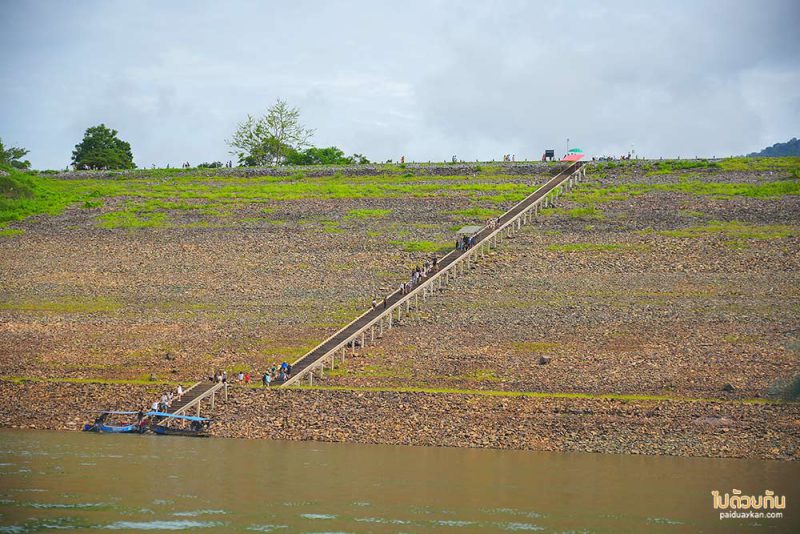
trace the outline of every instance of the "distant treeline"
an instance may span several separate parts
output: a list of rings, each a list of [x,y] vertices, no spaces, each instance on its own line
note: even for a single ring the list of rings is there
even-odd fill
[[[758,152],[748,154],[749,157],[779,157],[800,156],[800,140],[793,138],[789,141],[784,143],[777,143]]]

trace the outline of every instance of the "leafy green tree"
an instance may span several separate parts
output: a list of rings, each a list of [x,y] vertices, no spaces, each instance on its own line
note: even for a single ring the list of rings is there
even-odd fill
[[[301,125],[299,118],[300,114],[298,109],[289,106],[285,101],[278,99],[267,111],[263,117],[255,118],[249,115],[246,120],[239,124],[231,139],[225,141],[232,149],[230,153],[238,158],[240,164],[251,166],[260,166],[272,164],[273,162],[284,163],[292,151],[298,151],[309,144],[309,140],[314,135],[314,130],[308,129]]]
[[[296,165],[329,165],[350,164],[354,162],[353,158],[345,156],[344,152],[340,149],[336,147],[319,148],[315,147],[311,147],[302,151],[290,150],[286,157],[286,163]]]
[[[81,143],[76,145],[72,155],[72,161],[76,169],[132,169],[137,167],[134,163],[130,144],[117,138],[118,131],[107,128],[104,124],[88,128]]]
[[[5,148],[0,138],[0,165],[6,165],[21,169],[25,169],[30,168],[30,161],[20,159],[30,152],[26,149],[17,147],[11,147]]]

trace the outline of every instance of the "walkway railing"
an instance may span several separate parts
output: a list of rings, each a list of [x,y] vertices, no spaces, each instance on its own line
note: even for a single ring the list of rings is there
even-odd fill
[[[532,219],[541,209],[549,206],[564,191],[568,191],[585,176],[585,169],[579,161],[572,164],[547,182],[500,217],[497,225],[493,228],[486,226],[476,235],[474,246],[467,250],[453,250],[437,262],[438,269],[405,294],[398,290],[386,297],[386,308],[381,301],[377,309],[370,309],[293,363],[292,376],[283,386],[295,385],[305,378],[312,384],[315,372],[323,378],[325,367],[334,368],[338,354],[343,363],[349,348],[355,353],[356,346],[365,347],[367,343],[367,335],[369,331],[369,342],[374,342],[377,330],[380,338],[385,328],[392,329],[395,314],[400,320],[404,307],[406,315],[410,313],[412,302],[415,310],[419,311],[419,298],[425,301],[453,279],[463,274],[479,256],[484,257],[487,250],[497,246],[497,238],[504,234],[509,237]]]
[[[173,403],[173,408],[168,411],[175,415],[190,415],[189,411],[195,409],[195,415],[200,415],[202,401],[210,402],[209,411],[213,411],[215,405],[216,393],[221,390],[225,400],[227,400],[227,383],[221,382],[198,382],[193,385],[184,392],[180,400]]]

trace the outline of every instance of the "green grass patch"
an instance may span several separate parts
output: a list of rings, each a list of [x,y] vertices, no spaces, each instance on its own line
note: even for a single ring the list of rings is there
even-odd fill
[[[416,241],[390,241],[390,244],[398,247],[407,252],[420,252],[424,253],[443,252],[447,252],[454,248],[454,244],[449,242]]]
[[[82,299],[72,298],[65,298],[56,300],[47,301],[22,300],[14,302],[4,302],[0,303],[0,310],[31,312],[58,313],[68,314],[73,313],[112,313],[121,309],[122,305],[119,301],[108,298],[86,298]]]
[[[758,183],[737,183],[705,182],[694,180],[682,180],[673,183],[655,184],[625,184],[603,188],[597,188],[585,183],[580,185],[571,193],[567,194],[564,198],[590,208],[596,204],[626,200],[632,197],[648,193],[659,192],[673,192],[696,196],[712,196],[721,199],[739,197],[757,198],[762,199],[776,198],[786,195],[800,195],[800,179],[793,178],[789,179]]]
[[[695,218],[701,218],[705,216],[706,215],[702,212],[694,210],[681,210],[677,213],[682,217]]]
[[[355,393],[364,392],[409,393],[434,394],[450,394],[493,397],[522,397],[526,398],[615,400],[626,402],[646,401],[661,402],[707,402],[727,404],[782,404],[787,401],[763,398],[739,399],[705,398],[695,397],[684,397],[660,395],[632,394],[601,394],[558,392],[507,391],[499,390],[479,390],[448,388],[410,387],[357,387],[335,386],[311,386],[299,385],[297,386],[285,386],[285,389],[315,391],[346,391]]]
[[[447,214],[461,216],[473,219],[479,219],[483,220],[501,215],[505,212],[501,211],[503,210],[488,208],[473,207],[473,208],[464,209],[448,211]]]
[[[24,230],[19,229],[1,228],[0,229],[0,237],[10,237],[23,234]]]
[[[489,369],[478,369],[464,376],[465,379],[472,381],[486,381],[493,382],[500,381],[500,379],[493,370]]]
[[[788,171],[798,177],[797,173],[800,168],[800,157],[779,157],[775,158],[769,157],[740,157],[736,158],[728,158],[719,162],[718,167],[726,171],[776,171]]]
[[[676,230],[670,230],[657,232],[661,235],[680,238],[696,238],[720,235],[734,239],[749,239],[766,240],[800,236],[800,227],[785,225],[755,225],[734,221],[730,222],[710,221],[707,225],[697,226]]]
[[[583,207],[570,209],[558,208],[546,208],[540,211],[542,216],[559,215],[566,216],[570,218],[582,220],[601,220],[605,218],[604,213],[593,204]]]
[[[679,171],[697,169],[717,169],[721,166],[715,162],[711,162],[707,160],[662,160],[653,163],[652,167],[654,170],[647,174],[667,174]]]
[[[326,233],[331,234],[341,233],[345,230],[342,229],[337,221],[323,220],[321,222],[323,231]]]
[[[161,226],[170,211],[197,210],[206,215],[224,217],[232,214],[231,207],[259,203],[311,199],[317,200],[352,199],[460,197],[466,200],[505,203],[523,198],[534,189],[526,183],[518,183],[519,177],[492,173],[481,173],[480,178],[473,176],[402,176],[389,168],[378,166],[374,176],[259,176],[251,177],[215,176],[204,171],[179,169],[139,170],[122,173],[99,172],[86,179],[57,179],[46,173],[22,172],[12,169],[0,181],[0,226],[38,214],[56,215],[73,204],[83,205],[88,209],[100,206],[104,199],[123,198],[127,200],[124,208],[115,211],[116,215],[105,214],[100,223],[111,228],[144,228]],[[383,210],[353,210],[350,215],[355,218],[384,216]]]
[[[180,384],[187,387],[193,384],[189,382],[175,381],[168,381],[161,379],[152,381],[148,378],[134,379],[113,379],[91,378],[53,378],[33,377],[11,376],[0,376],[0,381],[10,382],[18,385],[26,383],[58,383],[81,384],[123,385],[149,385],[156,386],[171,385],[176,386]]]
[[[352,209],[346,214],[346,218],[357,219],[382,218],[391,213],[391,210],[385,209]]]
[[[104,228],[109,229],[130,229],[153,228],[162,228],[166,226],[166,213],[149,213],[139,214],[128,211],[115,211],[98,216],[99,225]]]

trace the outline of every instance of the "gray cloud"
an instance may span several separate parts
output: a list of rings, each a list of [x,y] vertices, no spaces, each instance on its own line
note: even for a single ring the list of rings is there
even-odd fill
[[[365,153],[373,159],[443,160],[455,154],[465,159],[499,159],[504,152],[535,159],[545,147],[563,150],[567,140],[593,154],[621,154],[633,148],[647,156],[727,155],[746,152],[799,135],[800,109],[799,3],[792,1],[644,2],[415,2],[400,4],[369,2],[299,2],[288,5],[260,2],[71,2],[6,0],[2,7],[6,22],[0,44],[7,52],[0,61],[0,134],[6,142],[31,148],[31,160],[39,168],[64,167],[86,127],[105,121],[131,143],[139,166],[229,159],[224,141],[247,113],[259,114],[279,96],[300,107],[305,124],[316,129],[315,143]]]

